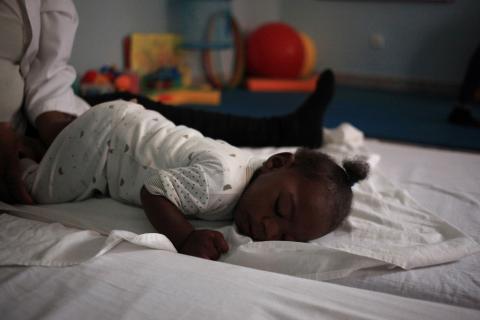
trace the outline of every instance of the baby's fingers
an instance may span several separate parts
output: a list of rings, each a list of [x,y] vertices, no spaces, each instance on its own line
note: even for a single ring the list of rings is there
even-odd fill
[[[214,237],[214,243],[216,248],[220,254],[222,254],[228,252],[229,248],[228,244],[224,237],[222,233],[218,232],[215,232]]]

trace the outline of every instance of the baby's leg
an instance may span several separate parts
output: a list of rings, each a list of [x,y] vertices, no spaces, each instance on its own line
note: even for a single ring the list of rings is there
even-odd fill
[[[24,162],[28,167],[24,173],[25,180],[34,199],[38,203],[55,203],[68,202],[85,199],[91,196],[96,190],[102,193],[106,193],[105,163],[108,151],[108,140],[110,135],[112,122],[108,113],[108,108],[100,108],[94,111],[93,109],[78,118],[64,129],[54,141],[36,169],[33,164]]]

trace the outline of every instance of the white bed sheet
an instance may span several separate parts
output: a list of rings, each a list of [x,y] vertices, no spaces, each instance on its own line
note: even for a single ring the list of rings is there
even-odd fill
[[[124,242],[110,252],[90,262],[65,268],[23,267],[0,267],[0,313],[3,320],[78,319],[116,319],[233,319],[434,319],[479,319],[480,311],[410,299],[273,273],[190,257],[169,252],[140,249]]]
[[[480,230],[479,205],[480,176],[475,170],[480,167],[480,155],[428,149],[368,140],[367,147],[372,151],[381,155],[380,170],[391,179],[403,186],[411,193],[418,202],[479,242],[478,230]],[[480,263],[480,254],[475,254],[454,263],[410,271],[403,271],[399,269],[389,270],[384,264],[372,259],[361,259],[363,270],[354,272],[348,276],[351,271],[343,272],[341,265],[328,266],[337,274],[330,274],[325,278],[347,277],[336,282],[350,286],[354,286],[406,296],[447,303],[474,308],[480,308],[480,275],[477,267]],[[115,212],[119,217],[115,221],[117,229],[122,229],[122,222],[129,230],[145,232],[153,231],[139,208],[136,215],[127,213],[124,206],[112,201],[92,199],[93,207],[97,205],[96,201],[103,201],[102,207],[97,207],[97,212],[104,210]],[[267,258],[253,255],[251,261],[258,260],[258,265],[250,265],[254,267],[269,270],[269,265],[275,265],[274,271],[311,278],[322,279],[304,272],[311,261],[304,255],[298,259],[298,265],[302,265],[302,273],[296,273],[290,269],[282,270],[282,257],[275,252],[275,244],[270,247],[272,254]],[[82,203],[58,205],[54,209],[43,207],[45,215],[54,220],[56,216],[67,225],[79,226],[86,221],[75,215],[71,215],[65,220],[64,210],[78,213],[82,213]],[[113,227],[111,219],[99,214],[89,217],[95,220],[94,225],[107,228]],[[42,216],[42,208],[36,208],[35,214],[37,218]],[[315,274],[318,265],[312,265],[312,274]],[[88,229],[92,224],[85,225]],[[271,260],[276,256],[280,258]],[[291,248],[294,253],[296,248]]]
[[[347,223],[328,235],[307,244],[281,241],[253,242],[250,238],[240,235],[231,224],[221,229],[230,245],[230,251],[221,257],[222,261],[245,266],[319,280],[328,280],[345,277],[358,270],[380,266],[392,267],[396,266],[407,269],[434,265],[457,260],[480,250],[480,246],[453,227],[419,206],[405,190],[397,187],[374,168],[367,180],[355,186],[353,208]],[[12,210],[24,211],[34,216],[89,229],[97,229],[106,234],[115,229],[133,231],[140,234],[153,231],[141,209],[120,204],[110,199],[93,199],[84,202],[60,205],[32,206],[18,206]],[[344,125],[332,132],[339,138],[336,143],[327,143],[323,150],[339,160],[359,154],[367,156],[372,164],[379,158],[365,150],[361,132],[348,125]],[[38,252],[32,252],[31,246],[19,239],[7,241],[3,249],[4,255],[10,255],[9,263],[14,263],[16,257],[20,264],[30,264],[23,256],[15,254],[22,242],[25,248],[22,252],[27,252],[34,258],[30,265],[68,265],[73,263],[65,260],[37,259],[39,255],[44,254],[45,249],[34,247]],[[273,153],[292,149],[264,148],[253,150],[257,155],[267,157]],[[134,226],[127,223],[133,220],[129,215],[144,219],[143,224]],[[13,237],[7,228],[1,228],[0,236],[6,239]],[[57,240],[42,238],[48,241],[59,241],[64,244],[70,242],[53,236]],[[15,233],[22,234],[21,228]],[[73,256],[69,253],[62,256]],[[147,242],[147,247],[153,243]],[[147,225],[146,229],[141,227]]]
[[[377,168],[382,172],[393,182],[409,191],[419,204],[459,229],[476,241],[480,243],[480,154],[476,153],[429,148],[385,142],[369,139],[366,146],[370,151],[380,154],[382,159]],[[447,303],[480,309],[480,254],[476,253],[453,263],[412,270],[387,270],[383,268],[375,268],[356,272],[348,277],[331,281],[336,283],[356,287],[427,300]]]

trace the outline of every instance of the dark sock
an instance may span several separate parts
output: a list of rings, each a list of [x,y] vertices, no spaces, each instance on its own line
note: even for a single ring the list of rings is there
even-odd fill
[[[456,106],[452,111],[449,116],[448,119],[449,122],[457,125],[468,126],[476,127],[480,128],[480,120],[476,119],[473,115],[470,109],[460,106]]]
[[[315,90],[304,102],[296,111],[295,113],[301,117],[306,117],[311,115],[320,113],[323,114],[327,106],[333,97],[335,89],[335,80],[333,72],[331,70],[327,70],[321,73],[317,81]]]
[[[325,70],[318,78],[315,91],[292,113],[287,115],[268,118],[258,119],[252,118],[248,126],[244,126],[241,134],[242,139],[247,138],[251,146],[301,146],[311,148],[316,148],[321,146],[323,142],[323,120],[326,109],[334,94],[335,88],[335,79],[332,70]],[[239,142],[241,141],[236,141],[236,145],[246,145]],[[238,126],[232,125],[231,128]]]
[[[317,82],[315,90],[294,113],[294,119],[297,123],[297,138],[296,145],[299,145],[314,148],[321,146],[323,139],[323,119],[327,107],[334,95],[335,89],[335,78],[333,73],[331,70],[327,70],[322,72]]]

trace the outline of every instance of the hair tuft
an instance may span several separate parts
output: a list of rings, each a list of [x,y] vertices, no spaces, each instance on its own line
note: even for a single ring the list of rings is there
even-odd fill
[[[365,179],[369,175],[370,168],[369,164],[364,159],[358,158],[357,159],[345,160],[342,163],[343,167],[345,171],[349,182],[353,185],[358,182]]]

